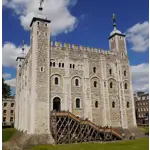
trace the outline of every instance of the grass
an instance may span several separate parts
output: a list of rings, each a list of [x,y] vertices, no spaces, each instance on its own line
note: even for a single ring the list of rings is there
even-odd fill
[[[140,127],[141,131],[143,131],[145,133],[149,132],[149,127]]]
[[[128,141],[115,142],[109,143],[93,143],[77,144],[60,145],[50,145],[38,146],[30,148],[29,150],[141,150],[141,149],[145,150],[149,150],[149,138],[142,138],[144,139],[139,139]]]
[[[15,132],[16,130],[13,128],[4,128],[6,129],[2,129],[2,142],[9,141],[9,140]]]

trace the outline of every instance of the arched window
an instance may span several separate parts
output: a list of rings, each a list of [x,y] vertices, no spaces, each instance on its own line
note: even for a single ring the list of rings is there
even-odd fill
[[[95,104],[95,108],[98,108],[98,101],[96,101]]]
[[[112,69],[109,69],[109,73],[111,76],[112,72]]]
[[[61,63],[59,63],[59,67],[61,67]]]
[[[124,71],[124,76],[126,76],[126,71]]]
[[[125,83],[124,88],[127,89],[127,83]]]
[[[129,102],[127,102],[127,108],[129,108]]]
[[[70,68],[72,68],[72,64],[70,64]]]
[[[94,73],[96,73],[96,67],[94,67],[93,70]]]
[[[53,67],[55,67],[55,62],[53,62]]]
[[[76,108],[80,108],[80,99],[78,97],[76,100]]]
[[[58,77],[55,77],[55,85],[58,85]]]
[[[112,108],[115,108],[115,102],[112,102]]]
[[[77,79],[75,79],[75,86],[79,86],[79,80]]]
[[[113,87],[113,83],[111,81],[110,86],[111,89]]]
[[[94,81],[94,87],[97,87],[97,81]]]
[[[62,67],[64,68],[64,63],[62,63]]]

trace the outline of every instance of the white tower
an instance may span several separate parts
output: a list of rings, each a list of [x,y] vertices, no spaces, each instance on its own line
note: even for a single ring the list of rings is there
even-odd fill
[[[43,135],[47,134],[51,134],[50,131],[50,99],[49,95],[50,91],[50,78],[49,80],[50,75],[49,70],[50,72],[50,65],[49,67],[50,61],[50,23],[51,21],[46,19],[42,14],[42,10],[43,10],[42,6],[43,0],[41,0],[40,3],[39,12],[40,10],[40,15],[37,17],[33,17],[33,18],[30,25],[31,31],[31,48],[32,58],[31,56],[32,62],[32,70],[31,97],[31,101],[30,122],[30,133],[33,134],[43,134]]]

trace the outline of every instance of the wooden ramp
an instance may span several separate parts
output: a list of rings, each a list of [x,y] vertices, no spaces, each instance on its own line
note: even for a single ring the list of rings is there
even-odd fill
[[[76,143],[88,142],[95,141],[107,141],[118,140],[122,140],[122,139],[121,135],[111,128],[103,128],[96,125],[87,119],[84,120],[78,117],[77,117],[68,111],[59,111],[61,112],[52,111],[51,114],[51,118],[50,127],[52,135],[55,141],[55,144],[59,144]]]

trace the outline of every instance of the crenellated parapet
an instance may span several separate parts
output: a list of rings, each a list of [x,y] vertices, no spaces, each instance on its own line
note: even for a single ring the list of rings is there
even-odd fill
[[[52,40],[50,44],[52,48],[53,47],[60,49],[64,49],[62,50],[66,49],[70,49],[77,50],[84,52],[82,51],[92,53],[97,53],[105,55],[115,55],[117,54],[113,52],[113,51],[96,48],[86,47],[80,45],[80,46],[75,44],[71,44],[65,43],[64,44],[60,42],[52,42]]]

